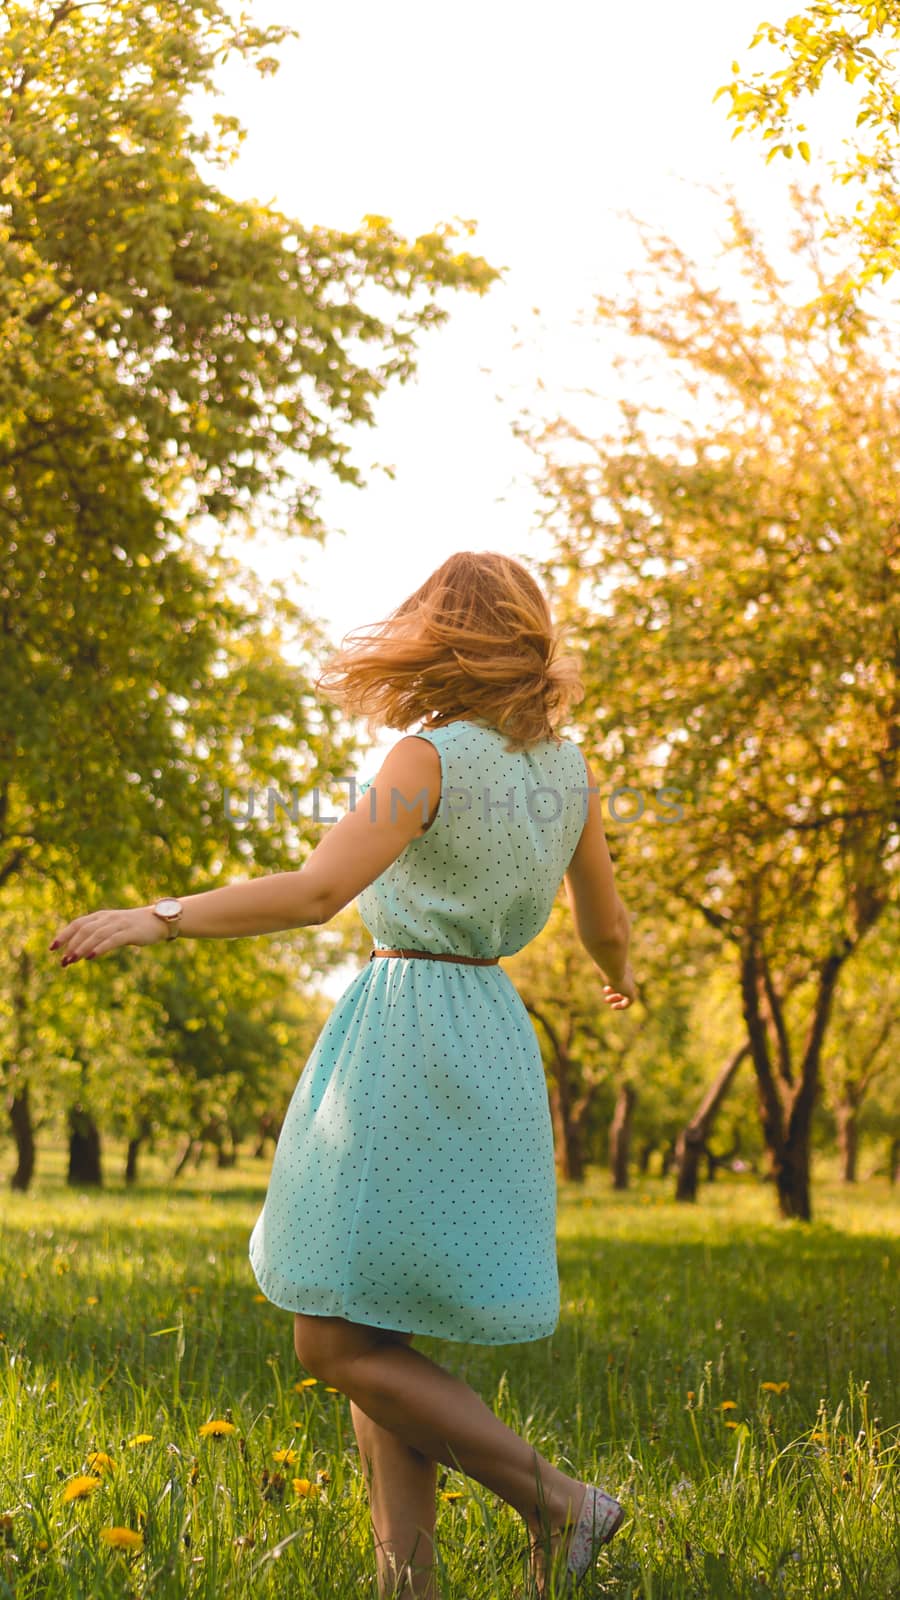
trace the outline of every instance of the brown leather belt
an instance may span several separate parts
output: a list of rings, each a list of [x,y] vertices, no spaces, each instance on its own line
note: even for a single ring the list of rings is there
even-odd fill
[[[499,964],[499,958],[478,958],[461,955],[438,954],[420,950],[406,949],[383,949],[373,948],[370,953],[369,961],[378,956],[388,957],[397,956],[408,958],[422,958],[478,965]]]

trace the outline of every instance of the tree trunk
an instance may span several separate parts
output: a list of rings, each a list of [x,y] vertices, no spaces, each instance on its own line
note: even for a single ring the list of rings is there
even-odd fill
[[[195,1147],[202,1149],[202,1142],[192,1134],[187,1136],[172,1173],[172,1180],[179,1178],[191,1159],[192,1154],[196,1154]]]
[[[35,1143],[28,1080],[19,1072],[16,1062],[26,1059],[30,1016],[29,1009],[29,989],[33,964],[28,949],[22,948],[15,961],[12,991],[12,1007],[14,1022],[12,1046],[12,1061],[4,1064],[3,1074],[8,1088],[7,1107],[17,1154],[17,1164],[10,1180],[11,1189],[23,1192],[28,1189],[33,1178],[35,1165]]]
[[[741,984],[744,1015],[757,1079],[762,1132],[770,1159],[770,1173],[776,1187],[780,1215],[786,1219],[811,1221],[810,1150],[813,1111],[818,1094],[821,1053],[838,975],[853,945],[848,939],[842,951],[833,951],[818,966],[818,985],[798,1074],[792,1069],[780,1001],[772,986],[765,960],[752,940],[747,942],[741,954]],[[762,990],[767,994],[770,1020],[780,1046],[775,1063],[770,1053],[768,1032],[761,1007]]]
[[[696,1201],[699,1176],[699,1163],[715,1119],[739,1066],[750,1050],[749,1041],[745,1041],[724,1064],[703,1099],[697,1111],[678,1137],[676,1144],[677,1178],[675,1199],[684,1202]],[[715,1174],[710,1166],[709,1177]]]
[[[132,1185],[137,1181],[138,1173],[138,1157],[141,1146],[149,1137],[152,1131],[152,1124],[147,1117],[141,1116],[136,1133],[128,1142],[124,1175],[125,1185]]]
[[[858,1115],[856,1106],[845,1103],[838,1107],[837,1120],[838,1143],[841,1161],[841,1172],[843,1183],[853,1183],[857,1181],[857,1170],[859,1141],[858,1132]]]
[[[67,1183],[71,1186],[101,1187],[103,1182],[101,1164],[101,1143],[99,1130],[91,1112],[79,1105],[70,1108],[68,1115],[69,1137],[69,1157]]]
[[[281,1121],[272,1113],[267,1112],[260,1116],[258,1124],[258,1141],[253,1151],[253,1159],[263,1159],[266,1153],[266,1146],[269,1139],[273,1140],[277,1143],[281,1127]]]
[[[8,1104],[11,1128],[16,1148],[17,1164],[10,1180],[10,1188],[24,1192],[29,1188],[34,1174],[36,1150],[31,1112],[29,1086],[24,1082],[19,1089],[10,1096]]]
[[[810,1128],[807,1124],[797,1128],[785,1142],[773,1160],[772,1173],[776,1186],[780,1214],[784,1219],[811,1221],[810,1154]]]
[[[553,1067],[554,1086],[551,1091],[551,1114],[554,1121],[557,1168],[562,1180],[580,1183],[584,1181],[585,1175],[584,1147],[581,1124],[573,1117],[573,1098],[570,1059],[564,1051],[558,1050]]]
[[[900,1181],[900,1138],[894,1137],[890,1140],[889,1147],[889,1165],[890,1181],[893,1186]]]
[[[629,1082],[623,1082],[619,1088],[614,1112],[609,1131],[609,1161],[613,1186],[616,1190],[625,1190],[628,1186],[628,1171],[632,1118],[637,1092]]]
[[[138,1152],[143,1141],[141,1134],[133,1137],[128,1141],[124,1174],[125,1185],[132,1185],[137,1182],[138,1170]]]

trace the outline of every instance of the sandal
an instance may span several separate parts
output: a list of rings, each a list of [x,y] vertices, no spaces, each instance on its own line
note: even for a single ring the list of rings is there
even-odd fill
[[[620,1503],[597,1486],[587,1485],[579,1516],[570,1535],[564,1577],[557,1578],[555,1593],[559,1598],[575,1596],[576,1585],[580,1584],[588,1572],[600,1548],[609,1542],[618,1530],[625,1516],[625,1509]],[[538,1600],[547,1600],[551,1591],[549,1585],[537,1586],[532,1575],[525,1589],[517,1591],[517,1600],[533,1596]]]
[[[624,1506],[597,1486],[588,1485],[579,1517],[572,1534],[567,1555],[566,1576],[569,1594],[574,1593],[575,1584],[582,1581],[601,1547],[609,1542],[618,1530],[625,1516]]]

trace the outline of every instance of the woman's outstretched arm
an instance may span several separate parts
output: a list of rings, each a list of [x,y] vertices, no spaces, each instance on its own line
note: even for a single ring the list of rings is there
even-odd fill
[[[179,928],[180,936],[192,938],[232,938],[267,934],[326,922],[376,879],[423,830],[440,795],[440,762],[434,746],[415,736],[405,736],[390,750],[362,802],[338,822],[318,844],[300,870],[265,875],[180,899],[183,908]],[[166,939],[166,927],[149,906],[92,912],[74,919],[58,931],[50,948],[65,950],[62,965],[104,954],[127,944],[151,944]]]

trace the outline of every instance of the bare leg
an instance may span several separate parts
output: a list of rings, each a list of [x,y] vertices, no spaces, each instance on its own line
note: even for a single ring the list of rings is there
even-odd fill
[[[350,1409],[367,1487],[375,1543],[379,1594],[385,1600],[393,1596],[415,1596],[422,1600],[438,1600],[433,1568],[437,1464],[403,1442],[396,1434],[379,1426],[351,1400]]]
[[[366,1416],[425,1457],[466,1473],[499,1495],[521,1515],[533,1537],[560,1533],[579,1516],[586,1485],[553,1467],[537,1450],[504,1424],[468,1385],[387,1332],[337,1318],[295,1317],[295,1341],[298,1357],[311,1372],[340,1389]],[[560,1546],[559,1537],[549,1547],[552,1552]]]

